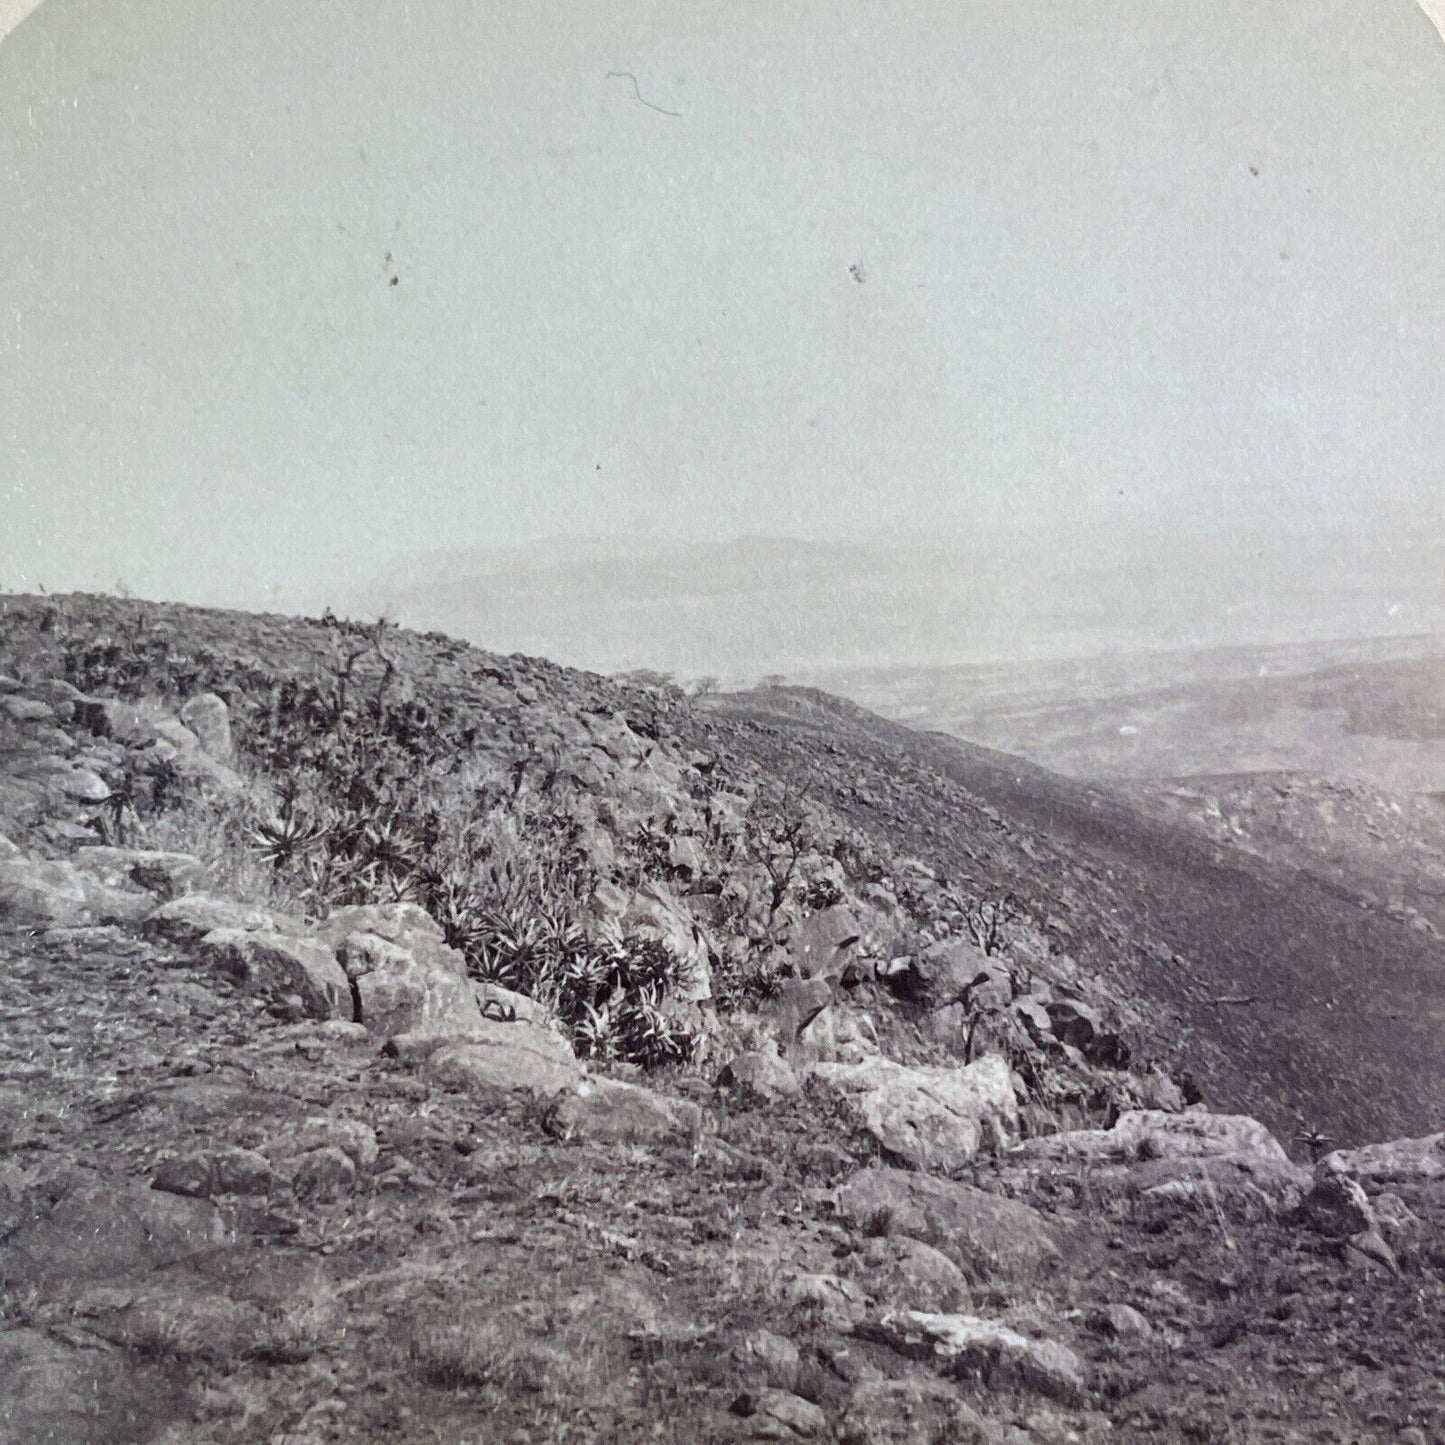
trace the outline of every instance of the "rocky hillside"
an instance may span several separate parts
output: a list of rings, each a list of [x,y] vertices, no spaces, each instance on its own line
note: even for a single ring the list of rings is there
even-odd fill
[[[1276,984],[1327,993],[1364,950],[1380,987],[1431,1005],[1433,938],[1287,886],[1252,862],[1010,759],[903,729],[822,695],[789,690],[699,700],[376,626],[211,613],[98,598],[6,599],[0,621],[0,1381],[0,1439],[20,1441],[734,1440],[939,1441],[1434,1439],[1445,1425],[1445,1392],[1432,1368],[1444,1289],[1441,1135],[1334,1150],[1428,1127],[1439,1081],[1418,1020],[1398,1028],[1390,1058],[1356,1053],[1379,1022],[1372,1009],[1265,1011],[1215,997],[1267,958]],[[1305,954],[1333,936],[1340,963]]]

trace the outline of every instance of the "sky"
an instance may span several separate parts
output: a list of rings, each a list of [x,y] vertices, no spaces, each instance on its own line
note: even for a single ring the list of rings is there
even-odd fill
[[[1445,45],[1411,0],[893,0],[535,2],[47,0],[0,47],[0,586],[111,589],[230,605],[308,609],[431,552],[535,545],[555,535],[701,545],[750,536],[945,547],[1156,573],[1178,552],[1320,557],[1323,568],[1445,533]],[[29,0],[0,0],[1,33]]]

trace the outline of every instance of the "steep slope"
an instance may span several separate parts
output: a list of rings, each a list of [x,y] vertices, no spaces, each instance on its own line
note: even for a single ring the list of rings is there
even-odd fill
[[[910,931],[959,929],[958,906],[1013,895],[1046,939],[1027,947],[1080,964],[1130,1030],[1140,1055],[1162,1058],[1213,1104],[1251,1110],[1287,1135],[1305,1123],[1350,1140],[1438,1128],[1437,1099],[1445,1095],[1445,959],[1439,943],[1327,879],[1228,847],[1101,791],[988,750],[895,724],[825,694],[787,688],[686,701],[676,690],[637,688],[530,658],[500,658],[432,634],[388,633],[386,675],[361,636],[303,621],[88,599],[63,603],[6,598],[7,644],[33,666],[65,664],[83,685],[137,671],[132,690],[216,685],[266,746],[255,765],[326,778],[303,737],[276,721],[302,686],[333,685],[341,655],[361,655],[351,687],[358,704],[380,685],[397,707],[431,715],[426,725],[383,741],[361,773],[383,775],[371,806],[394,815],[417,774],[466,766],[485,772],[492,802],[518,789],[538,804],[520,823],[535,838],[562,831],[589,876],[654,880],[678,926],[704,928],[714,973],[744,966],[721,945],[733,934],[761,931],[758,867],[726,833],[748,812],[754,792],[804,795],[857,834],[850,846],[821,824],[809,868],[842,879],[829,850],[849,852],[859,880],[876,873],[903,888],[899,860],[924,859],[943,885],[913,883],[915,911],[898,915],[853,897],[874,952],[908,952]],[[546,784],[581,799],[579,809],[554,809],[542,794]],[[400,840],[420,849],[427,835]]]
[[[1258,1114],[1283,1132],[1306,1122],[1350,1138],[1439,1127],[1445,1084],[1445,953],[1436,942],[1317,877],[1220,846],[1080,783],[940,734],[921,734],[820,694],[787,691],[726,696],[707,702],[714,734],[765,766],[807,780],[848,817],[981,889],[1011,889],[1054,928],[1057,941],[1141,1002],[1154,1044],[1194,1077],[1209,1102]]]

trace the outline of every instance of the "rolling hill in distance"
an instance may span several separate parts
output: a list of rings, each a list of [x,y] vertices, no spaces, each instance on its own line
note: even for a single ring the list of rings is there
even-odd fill
[[[1305,540],[1267,560],[1249,536],[1193,545],[1184,557],[1141,533],[1136,564],[1126,569],[1075,554],[1041,520],[1028,544],[982,536],[946,545],[899,537],[864,546],[754,537],[718,544],[565,538],[513,550],[441,552],[415,559],[364,593],[355,610],[605,672],[643,667],[738,687],[772,674],[822,689],[924,732],[944,733],[1089,784],[1140,812],[1287,873],[1299,873],[1416,929],[1445,929],[1445,805],[1445,550],[1427,536],[1389,548],[1360,542],[1349,556],[1336,539],[1328,556]]]
[[[938,541],[901,535],[865,545],[758,536],[725,542],[558,538],[515,549],[439,551],[413,557],[381,577],[338,592],[338,603],[359,616],[386,611],[395,621],[604,672],[645,667],[745,683],[771,672],[821,677],[844,669],[970,666],[1408,635],[1445,632],[1445,545],[1429,539],[1389,548],[1360,540],[1353,556],[1305,539],[1265,557],[1254,536],[1226,536],[1176,556],[1173,538],[1144,529],[1121,545],[1131,565],[1081,552],[1043,520],[1006,541],[989,533]]]

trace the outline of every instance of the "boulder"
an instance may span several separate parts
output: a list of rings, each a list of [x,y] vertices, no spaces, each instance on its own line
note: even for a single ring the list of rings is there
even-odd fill
[[[1158,1159],[1191,1159],[1235,1155],[1288,1164],[1286,1151],[1261,1123],[1246,1116],[1215,1115],[1195,1107],[1179,1114],[1148,1109],[1123,1112],[1112,1129],[1072,1131],[1025,1140],[1011,1151],[1011,1158],[1044,1161],[1086,1161],[1098,1163],[1129,1163]]]
[[[696,1138],[701,1126],[701,1111],[695,1103],[664,1098],[643,1087],[614,1080],[584,1078],[556,1101],[547,1121],[548,1130],[560,1138],[575,1138],[610,1144],[659,1145]]]
[[[786,949],[796,975],[801,979],[838,979],[856,952],[863,930],[857,916],[844,905],[834,905],[794,922],[788,930]]]
[[[717,1078],[717,1086],[744,1096],[766,1101],[795,1096],[801,1091],[801,1085],[792,1067],[771,1048],[746,1052],[736,1055],[726,1063]]]
[[[1322,1170],[1299,1206],[1300,1221],[1320,1233],[1333,1238],[1343,1238],[1376,1228],[1375,1215],[1364,1189],[1356,1180],[1344,1174]]]
[[[165,1192],[201,1198],[213,1198],[220,1195],[266,1195],[275,1183],[274,1172],[264,1156],[252,1150],[223,1146],[215,1148],[198,1150],[163,1160],[158,1166],[152,1180],[152,1188]]]
[[[445,1044],[431,1052],[424,1062],[424,1074],[433,1081],[484,1097],[526,1092],[552,1094],[575,1087],[583,1076],[581,1066],[564,1040],[547,1028],[522,1022],[498,1023],[483,1019],[475,1033],[463,1041]]]
[[[879,1057],[860,1064],[820,1064],[811,1066],[806,1073],[807,1084],[840,1102],[862,1128],[874,1137],[888,1160],[913,1168],[947,1172],[967,1163],[983,1148],[1002,1149],[1017,1132],[1019,1125],[1017,1104],[1009,1068],[1001,1056],[991,1056],[960,1068],[907,1066]]]
[[[11,857],[0,859],[0,920],[17,924],[42,924],[52,926],[75,926],[90,920],[84,879],[73,865],[65,861]]]
[[[202,870],[201,862],[191,854],[107,846],[89,846],[78,849],[72,860],[77,868],[98,878],[109,887],[137,886],[170,901],[183,893],[198,880]]]
[[[197,944],[210,932],[223,929],[272,932],[287,932],[289,922],[261,908],[205,893],[188,894],[161,905],[146,920],[143,930],[147,937],[179,946]],[[301,926],[292,925],[298,933]]]
[[[1007,970],[966,939],[949,938],[929,945],[920,952],[896,960],[882,975],[883,982],[898,997],[928,1010],[937,1010],[950,1007],[966,997],[976,1005],[1003,1008],[1009,1003],[1011,992]]]
[[[208,692],[191,697],[180,709],[180,720],[194,735],[201,749],[215,761],[225,764],[234,762],[236,755],[227,705],[218,695]]]
[[[446,1037],[469,1034],[483,1019],[470,983],[449,969],[420,962],[408,951],[375,935],[351,934],[342,948],[342,963],[355,988],[358,1020],[374,1035],[385,1040],[399,1034],[424,1032]]]
[[[440,967],[462,978],[467,976],[466,961],[461,952],[446,945],[444,930],[424,909],[412,902],[344,906],[334,909],[316,929],[317,935],[334,949],[340,950],[352,934],[368,934],[399,946],[407,951],[419,962]]]
[[[737,1398],[732,1407],[733,1413],[742,1416],[747,1423],[749,1439],[759,1441],[796,1441],[822,1439],[827,1431],[827,1419],[822,1409],[808,1400],[784,1390],[769,1388],[754,1393],[747,1392]]]
[[[877,1237],[904,1235],[932,1245],[956,1263],[971,1282],[980,1283],[997,1279],[1028,1280],[1057,1265],[1060,1253],[1041,1214],[1029,1206],[962,1183],[892,1168],[870,1168],[859,1171],[838,1192],[838,1213],[867,1234]]]
[[[784,1057],[791,1057],[802,1033],[829,1005],[833,997],[833,987],[827,980],[820,978],[809,979],[785,978],[780,983],[774,995],[769,1001],[762,1015],[764,1025],[774,1038]]]
[[[967,1281],[958,1266],[939,1250],[921,1240],[901,1234],[870,1239],[855,1263],[855,1275],[875,1304],[884,1307],[950,1312],[967,1309],[971,1302]]]
[[[12,695],[4,699],[3,710],[12,721],[22,724],[37,724],[54,722],[55,714],[51,707],[38,699]]]
[[[1368,1185],[1430,1181],[1445,1178],[1445,1133],[1438,1133],[1419,1138],[1401,1139],[1368,1145],[1356,1149],[1333,1151],[1320,1162],[1323,1169],[1345,1174]]]
[[[955,1378],[988,1389],[1023,1389],[1035,1391],[1066,1404],[1080,1403],[1086,1394],[1084,1364],[1073,1350],[1055,1341],[1027,1337],[996,1321],[969,1315],[904,1310],[887,1312],[875,1321],[860,1327],[860,1334],[884,1344],[909,1357],[944,1365]]]
[[[243,986],[276,998],[298,995],[308,1017],[351,1019],[354,1005],[349,981],[331,949],[316,940],[241,928],[216,928],[202,937],[199,947],[203,959]]]

